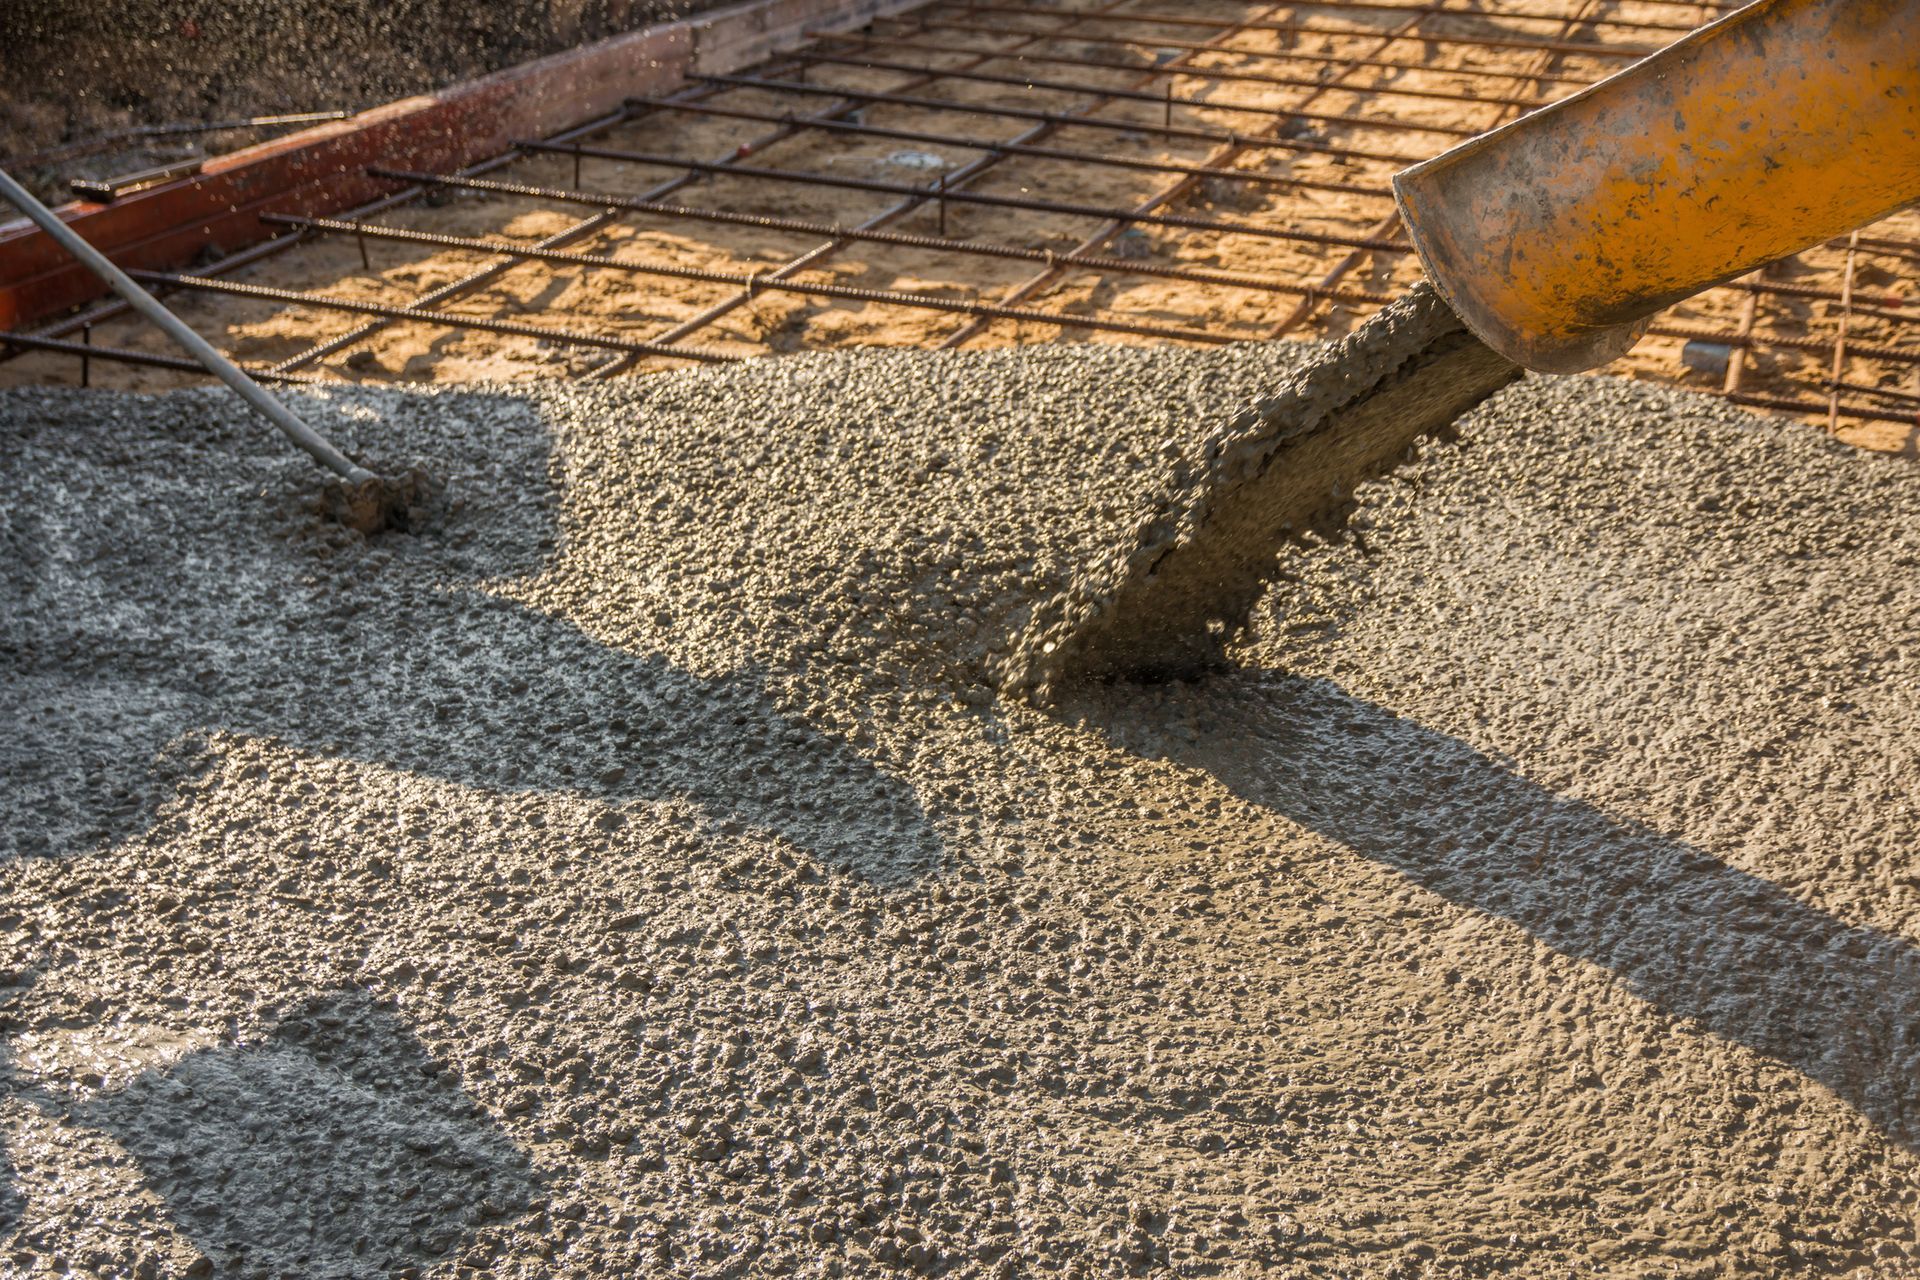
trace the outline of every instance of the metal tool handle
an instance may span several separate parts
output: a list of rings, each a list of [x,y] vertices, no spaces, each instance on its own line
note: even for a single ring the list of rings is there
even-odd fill
[[[353,486],[376,480],[374,474],[353,462],[155,299],[4,171],[0,169],[0,197],[19,208],[25,215],[103,280],[131,306],[165,332],[202,365],[311,456]]]

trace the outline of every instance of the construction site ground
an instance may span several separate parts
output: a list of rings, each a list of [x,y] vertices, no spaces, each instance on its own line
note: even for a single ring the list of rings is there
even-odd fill
[[[1548,101],[1626,64],[1620,57],[1499,45],[1575,33],[1577,49],[1627,46],[1650,37],[1640,30],[1457,13],[1427,18],[1420,33],[1493,40],[1495,45],[1382,41],[1407,23],[1387,11],[1333,14],[1353,36],[1187,28],[1164,22],[1084,21],[1100,7],[1058,6],[1012,16],[949,2],[813,47],[840,62],[782,56],[751,74],[807,83],[806,93],[708,85],[699,103],[773,117],[818,115],[837,105],[820,87],[909,92],[978,107],[1091,112],[1099,118],[1259,133],[1277,121],[1228,106],[1353,116],[1394,125],[1296,122],[1282,136],[1417,160],[1519,112],[1518,105],[1411,96],[1431,92]],[[987,320],[882,302],[838,299],[528,260],[443,303],[449,313],[635,340],[670,335],[712,307],[733,305],[678,343],[737,357],[856,346],[976,348],[1057,341],[1166,342],[1166,337],[1076,330],[1030,320]],[[1672,310],[1666,323],[1771,339],[1738,354],[1743,392],[1826,404],[1829,379],[1867,389],[1881,420],[1833,420],[1844,440],[1910,455],[1920,444],[1920,363],[1833,355],[1843,310],[1852,349],[1907,348],[1920,255],[1852,253],[1839,246],[1815,248],[1766,272],[1769,285],[1824,285],[1831,298],[1717,289]],[[1213,230],[1103,224],[1103,218],[925,200],[888,225],[891,230],[1066,252],[1105,230],[1096,253],[1306,285],[1339,273],[1337,287],[1390,297],[1419,277],[1414,256]],[[633,119],[583,139],[592,147],[921,186],[986,154],[983,150],[807,129],[743,155],[776,124],[640,106]],[[1229,339],[1339,336],[1373,307],[1214,284],[1083,270],[1056,274],[1019,301],[1043,311],[1191,328]],[[1226,160],[1226,167],[1372,189],[1375,195],[1202,179],[1159,211],[1337,237],[1399,237],[1385,183],[1400,161],[1257,149]],[[617,358],[593,346],[402,320],[299,368],[325,377],[368,383],[458,382],[585,374]],[[495,255],[332,234],[227,277],[383,306],[403,305],[500,259]],[[767,278],[824,243],[820,236],[627,212],[564,246],[569,251]],[[960,301],[996,303],[1037,275],[1033,263],[870,243],[844,243],[791,275],[791,281],[907,291]],[[213,293],[172,291],[169,302],[234,356],[270,367],[368,323],[365,315]],[[587,204],[444,189],[375,219],[384,226],[530,246],[595,214]],[[901,202],[898,195],[710,173],[663,196],[674,203],[850,227]],[[966,191],[1126,209],[1156,196],[1170,174],[1009,154],[966,185]],[[668,166],[534,153],[486,176],[489,180],[631,198],[687,173]],[[1066,125],[1044,138],[1045,145],[1147,161],[1205,164],[1218,143]],[[1004,141],[1034,126],[1029,120],[872,102],[851,118],[869,126]],[[1725,361],[1699,370],[1682,361],[1683,338],[1654,336],[1607,371],[1705,390],[1722,386]],[[1136,90],[1143,84],[1207,104],[1175,107],[1011,84],[929,78],[915,67]],[[1329,26],[1325,10],[1203,0],[1177,13],[1200,24],[1272,17]],[[78,381],[74,356],[30,353],[0,366],[0,386]],[[92,362],[92,384],[150,390],[196,381],[194,375]],[[1624,0],[1595,16],[1622,21],[1694,21],[1713,12],[1654,0]],[[162,336],[131,320],[95,326],[92,342],[168,354]],[[1326,79],[1320,88],[1205,77],[1206,70]],[[1920,216],[1907,212],[1872,230],[1876,236],[1920,237]],[[687,362],[649,354],[617,365],[643,375]],[[1179,56],[1196,74],[1142,80],[1144,71]],[[1040,61],[1050,55],[1122,64],[1131,70]],[[849,64],[890,61],[898,71]],[[1289,52],[1321,61],[1275,61]]]
[[[1665,322],[1776,338],[1727,371],[1690,371],[1659,336],[1603,376],[1524,376],[1359,491],[1345,532],[1297,538],[1222,669],[1185,681],[1076,685],[1045,707],[1003,693],[1000,664],[1032,618],[1217,460],[1222,430],[1372,304],[860,241],[789,277],[1005,302],[1106,322],[1205,327],[1205,343],[780,292],[774,275],[822,238],[625,211],[565,247],[749,275],[750,287],[528,261],[440,304],[457,316],[652,339],[713,313],[682,345],[743,360],[714,364],[401,319],[300,367],[287,403],[368,467],[432,477],[406,528],[367,538],[328,519],[319,472],[223,389],[152,368],[31,351],[0,370],[0,1275],[9,1280],[948,1276],[1904,1280],[1920,1266],[1920,472],[1913,424],[1751,413],[1726,388],[1825,402],[1839,333],[1901,359],[1840,354],[1842,382],[1917,394],[1902,315],[1920,277],[1905,253],[1822,246],[1761,278],[1814,293],[1716,290]],[[890,229],[1158,264],[1395,296],[1416,279],[1408,254],[950,201],[920,193]],[[740,145],[782,124],[640,109],[590,144],[924,185],[982,150],[809,129],[743,158]],[[1500,45],[1516,29],[1588,43],[1624,37],[1576,20],[1711,17],[1667,0],[1618,0],[1543,26],[1478,12],[1419,16],[1493,45],[1395,45],[1393,86],[1456,92],[1468,67],[1582,79],[1618,62]],[[496,258],[336,231],[213,280],[404,304]],[[170,286],[169,304],[250,367],[292,362],[370,317]],[[1398,234],[1379,196],[1204,180],[1160,212],[1367,238]],[[1484,103],[1181,79],[1173,120],[1258,128],[1222,103],[1404,113],[1403,121],[1471,132],[1501,117]],[[601,214],[602,205],[426,187],[382,226],[530,244]],[[1137,208],[1178,176],[1007,154],[966,191]],[[904,198],[716,173],[664,193],[685,205],[850,225]],[[811,50],[878,59],[877,39],[1001,49],[1041,20],[954,2]],[[522,155],[484,180],[635,196],[686,171],[564,153]],[[1098,108],[1136,132],[1063,125],[1044,145],[1190,163],[1218,153],[1151,134],[1170,109],[1137,99]],[[1035,122],[871,103],[858,122],[1003,139]],[[1229,162],[1320,182],[1379,183],[1396,165],[1266,151]],[[1132,0],[1103,8],[1239,23],[1328,13],[1230,0]],[[1026,49],[1279,71],[1269,57],[1067,40]],[[1379,39],[1225,28],[1234,48],[1363,59]],[[706,84],[702,103],[775,116],[829,110],[832,96]],[[1085,96],[947,78],[948,101],[1072,110]],[[813,59],[806,85],[876,89],[923,78]],[[1298,141],[1437,150],[1447,142],[1317,123]],[[120,319],[92,325],[97,347],[167,352],[158,335]],[[1138,84],[1136,73],[998,62],[1010,74]],[[1171,40],[1168,26],[1084,21],[1078,34]],[[1359,9],[1337,19],[1393,31],[1412,17]],[[1920,238],[1912,212],[1872,234]]]

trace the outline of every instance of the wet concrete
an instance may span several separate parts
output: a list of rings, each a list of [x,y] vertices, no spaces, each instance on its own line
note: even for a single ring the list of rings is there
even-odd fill
[[[1176,469],[1142,530],[1073,571],[1063,591],[1039,605],[998,672],[1001,691],[1045,703],[1073,683],[1106,680],[1150,681],[1193,676],[1218,667],[1296,535],[1329,527],[1348,509],[1355,487],[1399,459],[1418,439],[1450,430],[1456,418],[1520,376],[1521,371],[1473,337],[1424,281],[1345,338],[1320,348],[1250,408],[1231,400],[1200,418],[1192,463]]]
[[[1460,436],[1359,490],[1349,540],[1296,549],[1206,681],[1080,687],[1046,710],[994,694],[995,666],[1089,557],[1135,531],[1195,452],[1207,407],[1271,392],[1306,353],[1288,347],[1158,353],[1085,347],[942,356],[805,357],[610,386],[301,396],[301,411],[386,469],[421,463],[448,486],[423,529],[369,542],[312,515],[313,473],[218,394],[0,396],[0,721],[0,1151],[0,1267],[24,1275],[351,1274],[364,1260],[425,1275],[1256,1274],[1893,1275],[1913,1266],[1920,888],[1911,871],[1920,716],[1920,477],[1703,400],[1598,380],[1523,379],[1462,419]],[[353,1198],[342,1163],[378,1170]]]
[[[467,1244],[476,1226],[522,1215],[536,1186],[524,1154],[448,1080],[448,1069],[413,1039],[400,1019],[357,995],[319,998],[291,1012],[262,1039],[192,1051],[72,1110],[62,1120],[82,1130],[97,1130],[131,1156],[179,1232],[223,1274],[294,1267],[302,1276],[341,1278],[390,1273],[433,1261]]]

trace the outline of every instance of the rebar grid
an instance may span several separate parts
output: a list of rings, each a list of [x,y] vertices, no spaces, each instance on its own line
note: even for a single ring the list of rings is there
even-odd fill
[[[1110,89],[1080,81],[1046,79],[1028,76],[1013,76],[967,70],[938,70],[940,78],[1050,92],[1105,97],[1118,101],[1140,102],[1167,109],[1186,108],[1381,131],[1421,133],[1459,139],[1473,136],[1476,130],[1409,121],[1309,112],[1294,107],[1235,103],[1127,89]],[[935,74],[926,66],[860,57],[849,57],[817,52],[810,59],[819,64],[911,74]],[[1119,67],[1152,79],[1188,74],[1185,69],[1167,66]]]
[[[733,161],[715,162],[577,144],[551,144],[527,141],[516,144],[524,151],[555,153],[617,161],[648,167],[682,168],[695,173],[904,196],[925,201],[1129,221],[1147,225],[1320,244],[1372,249],[1389,253],[1411,252],[1411,248],[1384,240],[1302,232],[1257,224],[1196,216],[1129,211],[1121,208],[968,191],[943,180],[929,186],[743,164]]]
[[[662,98],[635,98],[628,101],[664,110],[745,120],[787,124],[800,129],[915,142],[974,150],[1000,152],[1010,155],[1154,172],[1172,172],[1251,185],[1322,191],[1385,198],[1393,196],[1390,185],[1337,182],[1225,167],[1183,163],[1166,159],[1143,159],[1093,151],[1005,142],[982,137],[893,128],[822,117],[796,118],[791,112],[781,113]],[[744,148],[738,154],[752,154],[752,149]],[[567,144],[556,144],[565,151]]]
[[[785,278],[809,268],[842,251],[852,240],[836,238],[825,242],[790,260],[773,274],[778,278]],[[993,152],[942,177],[941,194],[948,194],[956,182],[968,183],[1007,159],[1005,153]],[[740,294],[692,319],[674,330],[676,338],[685,338],[753,299],[751,292]],[[924,206],[927,196],[911,195],[860,226],[865,231],[906,216]],[[1012,139],[1020,144],[1039,143],[1062,127],[1053,121],[1040,122]],[[1084,108],[1068,117],[1076,120],[1112,103],[1113,99],[1102,94],[1093,98]],[[1074,16],[1101,16],[1119,7],[1111,2]],[[1222,45],[1245,30],[1236,26],[1224,30],[1218,40]],[[1260,12],[1268,15],[1284,7],[1278,3],[1267,3]],[[1172,59],[1176,64],[1192,58],[1190,53]],[[616,362],[608,367],[609,371],[620,369],[624,362]],[[928,71],[924,75],[935,76],[943,73]],[[1135,85],[1145,83],[1144,76]]]
[[[954,101],[881,91],[822,85],[744,75],[710,75],[699,77],[704,83],[773,93],[848,98],[862,103],[1035,122],[1048,125],[1126,134],[1146,134],[1173,140],[1240,144],[1250,149],[1270,150],[1399,165],[1415,163],[1431,154],[1412,150],[1397,152],[1358,148],[1291,138],[1272,138],[1207,127],[1159,122],[1098,118],[1036,108]]]
[[[276,217],[276,221],[322,231],[345,231],[364,239],[456,249],[523,262],[533,261],[734,286],[748,290],[874,302],[975,316],[1032,321],[1060,326],[1205,343],[1227,343],[1233,339],[1204,329],[1052,314],[1029,308],[1005,307],[903,291],[763,278],[757,273],[727,272],[527,246],[492,239],[435,234],[356,222]],[[256,291],[258,287],[164,275],[154,277],[167,283],[212,289]],[[626,343],[627,350],[689,358],[699,357],[698,349],[658,347],[644,343]],[[311,293],[290,294],[305,305],[367,309],[367,304],[343,303]]]
[[[1020,63],[1042,63],[1090,69],[1147,72],[1159,77],[1260,84],[1286,88],[1320,89],[1326,86],[1327,80],[1240,69],[1209,67],[1164,68],[1121,58],[1097,58],[1059,54],[1026,52],[995,54],[992,60]],[[1451,91],[1382,85],[1371,88],[1366,92],[1378,98],[1409,98],[1436,101],[1509,105],[1531,109],[1538,100]],[[860,48],[886,48],[939,56],[951,56],[984,52],[974,46],[873,35],[857,34],[832,37],[844,44],[851,43]],[[991,28],[941,23],[939,29],[994,34]],[[1329,57],[1317,60],[1323,65],[1363,66]],[[1175,99],[1179,103],[1207,106],[1203,100]],[[1084,37],[1076,37],[1075,43],[1094,43]],[[1125,47],[1134,42],[1112,41]]]
[[[883,230],[688,205],[638,200],[610,194],[472,178],[444,177],[403,170],[375,170],[399,180],[457,189],[624,210],[669,218],[709,222],[919,249],[931,252],[1078,266],[1105,273],[1132,274],[1240,289],[1296,295],[1305,291],[1304,286],[1271,278],[1169,266],[1139,259],[1082,254]],[[284,215],[267,215],[267,220],[276,224],[372,236],[390,229],[374,223],[340,219],[313,219]],[[1370,305],[1385,305],[1395,295],[1357,290],[1341,294],[1341,300]],[[539,257],[538,246],[515,247],[515,253]]]
[[[1062,280],[1067,269],[1051,263],[1047,269],[1026,281],[1002,299],[1009,303],[1025,300]],[[1113,217],[1076,246],[1077,251],[1093,252],[1108,242],[1128,226],[1128,217]],[[1134,213],[1146,213],[1167,202],[1178,198],[1191,188],[1194,179],[1184,177],[1163,187],[1135,208]],[[1243,155],[1247,149],[1237,138],[1217,148],[1208,156],[1209,164],[1225,165]],[[1369,53],[1378,52],[1395,39],[1419,25],[1423,15],[1414,15],[1374,43]],[[956,349],[980,333],[984,327],[977,321],[941,342],[942,349]],[[1325,92],[1337,91],[1339,80],[1355,67],[1341,67],[1329,76],[1329,83],[1307,97],[1309,101]],[[1314,293],[1307,290],[1298,306],[1314,305]],[[1382,245],[1391,251],[1396,247],[1382,240]],[[1282,126],[1277,123],[1269,127],[1269,134]]]
[[[1631,0],[1637,11],[1671,9],[1674,19],[1631,18],[1591,0],[1551,13],[1539,3],[1455,8],[1446,0],[1248,0],[1236,16],[1151,9],[1151,0],[1109,0],[1080,8],[999,0],[941,0],[857,32],[828,35],[741,74],[696,76],[679,94],[632,98],[621,110],[532,141],[454,175],[371,169],[397,185],[394,193],[337,217],[264,216],[287,234],[187,273],[140,273],[158,288],[246,297],[366,316],[367,321],[257,372],[289,380],[400,322],[607,351],[602,377],[647,360],[716,361],[748,354],[688,344],[723,317],[769,293],[954,316],[963,323],[930,340],[953,348],[1006,323],[1209,344],[1293,332],[1334,305],[1362,315],[1393,297],[1410,257],[1390,201],[1388,173],[1644,56],[1646,32],[1666,40],[1737,7],[1717,0]],[[1827,247],[1845,254],[1837,284],[1780,281],[1761,271],[1724,288],[1738,298],[1737,321],[1718,326],[1662,316],[1653,335],[1722,345],[1728,353],[1720,393],[1739,403],[1840,420],[1920,424],[1920,392],[1895,384],[1920,363],[1920,350],[1873,339],[1920,316],[1907,294],[1862,282],[1860,262],[1920,263],[1920,241],[1859,233]],[[477,315],[443,306],[518,268],[541,265],[729,287],[728,297],[645,338]],[[378,302],[223,278],[323,236],[371,241],[478,255],[484,264],[418,296]],[[569,248],[634,216],[816,237],[814,246],[764,270],[725,270]],[[1112,304],[1063,310],[1031,304],[1086,275],[1162,281],[1294,301],[1258,325],[1183,322],[1178,310],[1134,319]],[[968,260],[1030,261],[1039,271],[993,298],[839,283],[812,274],[860,244]],[[450,190],[592,210],[534,243],[389,226],[378,216]],[[784,161],[787,148],[827,138],[892,141],[972,153],[924,184],[865,177]],[[1024,182],[1033,163],[1165,178],[1146,195],[1105,202],[975,188],[976,179],[1005,172]],[[33,350],[170,369],[167,358],[91,342],[91,329],[119,313],[103,304],[30,334],[0,336],[0,360]],[[677,147],[605,143],[608,134],[681,117],[771,126],[711,159],[685,155]],[[949,206],[1087,222],[1065,251],[1021,242],[1019,230],[986,237],[948,234]],[[894,198],[875,214],[848,223],[778,213],[781,189],[793,185]],[[1254,272],[1212,267],[1241,237],[1298,248],[1310,269]],[[586,190],[579,165],[676,169],[637,193]],[[574,160],[572,187],[482,176],[556,154]],[[1181,212],[1170,206],[1225,189],[1265,203],[1250,219]],[[1765,300],[1838,306],[1831,336],[1806,332],[1804,317],[1768,310]],[[1818,356],[1821,378],[1756,369],[1754,356]],[[1102,251],[1130,227],[1160,232],[1145,256]],[[1364,264],[1382,273],[1398,262],[1397,287],[1346,283]],[[1071,67],[1125,81],[1027,76],[1026,67]],[[735,199],[689,198],[692,184],[717,182]],[[939,235],[894,227],[906,217],[938,218]],[[1344,212],[1316,208],[1321,198],[1345,198]]]

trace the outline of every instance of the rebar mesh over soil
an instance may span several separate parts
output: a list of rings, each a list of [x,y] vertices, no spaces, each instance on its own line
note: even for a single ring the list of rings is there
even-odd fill
[[[1488,7],[1433,3],[974,3],[941,0],[854,33],[831,36],[740,73],[708,74],[454,174],[388,173],[393,194],[340,217],[280,216],[271,245],[147,278],[232,350],[272,374],[367,380],[460,380],[565,373],[600,376],[779,351],[860,345],[973,347],[1061,340],[1204,343],[1341,333],[1418,277],[1387,191],[1391,171],[1617,69],[1728,7],[1666,0],[1517,0]],[[1920,221],[1910,212],[1675,307],[1616,372],[1718,391],[1737,402],[1821,419],[1854,443],[1911,451],[1920,439],[1920,353],[1911,342],[1920,278]],[[180,372],[153,366],[106,372],[121,350],[170,355],[108,307],[16,337],[9,382],[98,378],[139,388],[174,385]],[[91,327],[92,360],[69,346]]]

